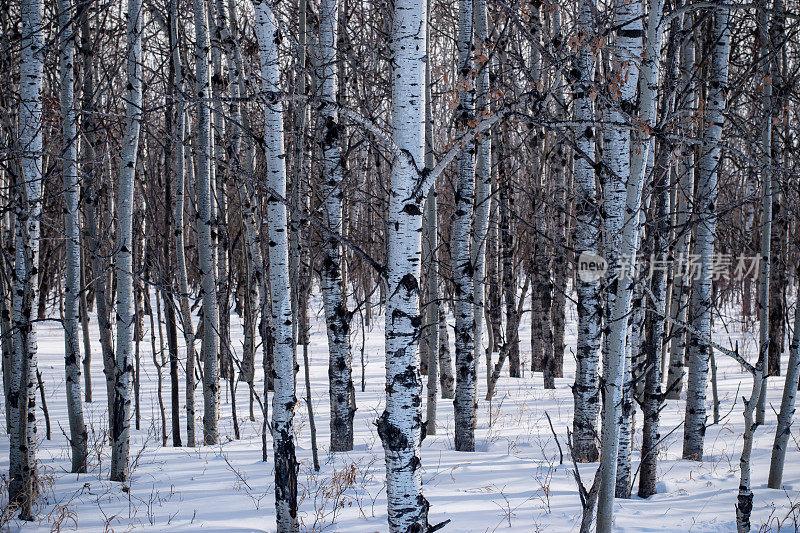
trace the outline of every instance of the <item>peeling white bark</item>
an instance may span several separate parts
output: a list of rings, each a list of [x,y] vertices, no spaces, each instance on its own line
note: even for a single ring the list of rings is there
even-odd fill
[[[420,465],[420,444],[423,437],[422,430],[421,396],[422,388],[418,356],[422,207],[420,199],[414,193],[418,178],[417,168],[422,168],[424,161],[424,91],[426,56],[427,9],[425,0],[395,0],[391,44],[393,57],[392,82],[392,141],[409,156],[395,155],[392,162],[387,235],[388,244],[386,290],[386,406],[376,425],[385,451],[389,532],[427,531],[428,502],[423,498]]]

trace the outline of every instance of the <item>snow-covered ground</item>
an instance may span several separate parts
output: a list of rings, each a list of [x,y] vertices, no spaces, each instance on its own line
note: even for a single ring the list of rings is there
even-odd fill
[[[9,530],[42,531],[198,531],[243,532],[275,530],[272,462],[261,462],[260,415],[254,423],[247,415],[248,391],[245,384],[238,386],[237,399],[242,438],[234,441],[227,387],[222,387],[225,400],[220,423],[221,445],[192,448],[161,447],[155,371],[147,332],[142,347],[141,431],[132,431],[132,482],[126,486],[108,481],[111,448],[106,444],[107,418],[99,339],[92,321],[94,402],[84,406],[90,437],[90,473],[70,475],[63,365],[63,334],[57,321],[39,324],[39,367],[43,375],[52,426],[52,441],[44,440],[44,420],[38,416],[40,472],[44,481],[38,522],[32,524],[8,523]],[[577,531],[580,518],[579,499],[565,443],[567,426],[571,426],[576,316],[569,310],[565,378],[557,380],[556,391],[543,390],[541,374],[526,373],[523,379],[500,378],[494,402],[485,402],[485,368],[481,360],[476,453],[454,452],[452,402],[439,401],[437,435],[426,437],[422,449],[424,492],[431,504],[430,522],[452,521],[443,532],[531,531]],[[360,392],[361,327],[353,327],[354,367],[358,409],[355,420],[355,451],[348,453],[328,454],[327,347],[324,322],[316,306],[310,349],[313,404],[319,438],[321,471],[314,473],[302,370],[298,375],[299,400],[295,418],[300,470],[300,518],[302,531],[386,532],[386,500],[383,453],[374,423],[384,406],[383,328],[379,319],[366,334],[364,357],[366,361],[365,392]],[[741,396],[750,392],[751,380],[734,361],[718,354],[722,422],[707,429],[704,461],[680,461],[684,401],[669,401],[662,414],[662,449],[659,455],[659,493],[648,500],[615,501],[616,531],[735,531],[734,512],[738,485],[742,427]],[[800,515],[800,443],[795,429],[790,440],[783,490],[768,490],[766,483],[776,415],[769,407],[766,425],[757,429],[753,454],[753,483],[755,494],[752,531],[796,531]],[[717,341],[726,346],[736,343],[751,354],[755,345],[754,328],[742,334],[739,325],[730,326],[727,333],[718,321]],[[783,377],[771,380],[769,403],[778,410]],[[0,435],[0,471],[8,473],[8,435]],[[633,465],[635,471],[639,461],[641,414],[637,413]],[[239,317],[232,316],[234,347],[241,349]],[[591,482],[596,464],[580,465],[583,482]],[[566,460],[561,465],[559,449],[545,415],[550,415]],[[528,323],[522,333],[522,355],[530,352]],[[168,367],[164,369],[164,393],[169,427]],[[202,412],[202,394],[197,394],[198,419]],[[185,412],[180,423],[185,443]]]

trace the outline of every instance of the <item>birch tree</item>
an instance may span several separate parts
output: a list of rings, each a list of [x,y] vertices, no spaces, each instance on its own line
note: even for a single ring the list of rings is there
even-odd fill
[[[474,433],[476,422],[477,399],[476,392],[477,380],[474,353],[474,335],[475,327],[473,289],[474,266],[470,252],[470,233],[472,221],[475,184],[475,144],[468,141],[458,156],[458,177],[455,196],[455,210],[453,222],[451,258],[454,287],[456,386],[454,403],[455,411],[455,450],[460,451],[474,451]],[[457,45],[458,53],[457,64],[460,90],[457,121],[462,129],[466,129],[474,117],[474,89],[470,78],[473,68],[472,52],[473,14],[473,0],[459,0],[458,30]]]
[[[579,274],[576,285],[578,326],[575,382],[573,388],[574,408],[572,449],[577,462],[592,462],[598,459],[596,440],[599,405],[598,372],[602,311],[599,282],[593,275],[580,275],[584,267],[579,262],[597,258],[600,234],[598,210],[595,187],[595,132],[592,126],[579,126],[575,132],[576,148],[574,163],[574,179],[576,195],[575,206],[576,227],[575,232],[575,252],[578,259]],[[593,0],[581,0],[578,21],[578,37],[580,44],[578,55],[574,62],[576,75],[572,80],[572,88],[574,103],[574,118],[577,123],[593,121],[593,104],[589,93],[594,79],[595,63],[592,53],[592,41],[594,37]]]
[[[642,373],[641,402],[643,417],[642,444],[638,496],[646,498],[656,493],[660,412],[663,406],[664,396],[662,392],[663,345],[666,341],[664,334],[667,299],[667,270],[652,265],[652,273],[649,280],[650,288],[648,295],[654,311],[645,315],[645,338],[642,344],[644,360],[637,365],[637,375]],[[648,229],[652,246],[652,261],[664,262],[667,258],[669,245],[671,201],[670,182],[675,183],[674,168],[671,159],[676,147],[670,141],[660,140],[651,148],[651,152],[655,151],[651,223]],[[680,44],[680,20],[673,20],[670,25],[666,57],[664,93],[659,101],[659,113],[663,116],[675,103],[674,97],[670,95],[675,86],[675,64]],[[645,79],[657,79],[656,60],[647,56],[643,62],[643,75],[639,85],[643,95],[653,92],[658,87],[644,88]],[[661,19],[662,0],[657,0],[648,14],[648,38],[647,47],[651,48],[651,37],[660,38],[649,33],[653,18]],[[653,12],[653,8],[660,8],[657,14]]]
[[[678,178],[677,189],[674,194],[676,198],[675,213],[675,243],[672,255],[673,261],[682,261],[687,255],[690,249],[691,232],[688,225],[690,218],[691,200],[694,187],[694,148],[687,143],[682,143],[677,164]],[[694,109],[696,104],[695,57],[695,40],[692,13],[686,13],[683,18],[683,27],[688,34],[681,44],[680,55],[681,75],[679,99],[675,107],[686,114]],[[668,399],[679,399],[683,385],[684,363],[687,334],[684,329],[671,323],[670,328],[669,362],[665,393]],[[673,269],[670,314],[673,320],[686,323],[688,315],[690,279],[675,265]],[[680,124],[688,136],[692,133],[691,120],[683,119]]]
[[[491,134],[487,133],[479,137],[475,143],[475,181],[474,219],[471,246],[471,262],[473,266],[473,296],[474,306],[473,313],[475,325],[473,344],[474,350],[473,361],[477,369],[483,347],[483,320],[485,304],[486,240],[488,230],[490,199],[492,176]],[[489,82],[489,62],[490,46],[486,0],[473,0],[473,16],[476,46],[475,55],[477,59],[477,79],[475,83],[475,115],[479,118],[486,116],[490,113],[488,102]],[[490,352],[487,352],[487,369],[491,367]]]
[[[323,216],[328,232],[325,238],[321,272],[321,283],[326,317],[329,352],[329,390],[331,414],[331,451],[349,451],[353,449],[353,420],[355,413],[355,391],[352,379],[352,357],[349,335],[351,314],[347,308],[341,270],[341,250],[339,241],[342,231],[342,198],[343,160],[340,150],[340,134],[343,130],[334,105],[337,101],[338,71],[337,46],[339,1],[335,0],[322,0],[319,11],[319,63],[315,72],[320,84],[322,102],[320,112],[319,142],[323,160]]]
[[[800,374],[800,317],[800,306],[796,306],[795,312],[793,336],[790,348],[785,380],[777,426],[772,451],[768,481],[768,487],[772,489],[781,489],[785,459],[792,421],[795,411],[795,407],[798,385],[798,378]]]
[[[696,221],[694,252],[699,258],[699,270],[693,282],[690,303],[691,326],[700,333],[691,337],[688,348],[689,366],[682,455],[684,459],[702,460],[706,415],[705,398],[710,350],[711,278],[712,260],[717,217],[716,213],[717,183],[721,160],[719,141],[721,140],[728,76],[728,60],[730,49],[730,33],[726,0],[718,0],[715,5],[713,32],[714,39],[711,51],[705,119],[705,127],[697,177],[695,208],[694,212]]]
[[[128,0],[126,66],[127,72],[126,125],[121,155],[117,212],[116,272],[117,278],[117,351],[115,359],[115,381],[113,411],[111,481],[126,482],[129,477],[130,421],[131,407],[130,385],[132,370],[132,344],[135,317],[133,307],[133,273],[132,269],[134,185],[136,171],[142,104],[142,49],[141,45],[142,11],[140,0]]]
[[[72,459],[72,472],[85,472],[87,456],[87,435],[83,414],[81,383],[79,328],[79,309],[81,286],[81,269],[79,223],[79,205],[80,189],[78,184],[77,115],[74,98],[74,59],[76,27],[73,23],[74,12],[70,0],[60,0],[58,7],[61,36],[60,49],[60,103],[62,111],[62,133],[65,143],[62,166],[65,210],[64,216],[66,256],[64,312],[66,388]]]
[[[446,310],[444,305],[439,305],[438,318],[438,335],[439,383],[441,390],[441,399],[453,399],[455,395],[455,380],[453,374],[453,366],[451,354],[447,320],[446,317]]]
[[[617,25],[612,62],[612,83],[619,92],[617,101],[611,102],[605,112],[608,167],[611,174],[611,191],[606,200],[606,229],[610,232],[609,219],[623,218],[619,240],[619,258],[634,261],[638,242],[638,213],[640,205],[643,176],[631,163],[631,143],[629,130],[619,125],[626,123],[625,111],[634,109],[639,73],[639,61],[643,46],[642,16],[643,4],[639,0],[632,2],[617,1],[614,5],[614,20]],[[616,271],[617,278],[609,288],[616,293],[609,300],[611,308],[604,357],[603,407],[601,439],[601,475],[598,496],[597,532],[611,532],[613,522],[613,504],[616,479],[619,421],[621,410],[623,368],[626,348],[627,319],[633,287],[630,265]],[[625,188],[619,194],[619,182]]]
[[[428,358],[428,370],[426,416],[425,426],[427,434],[436,435],[438,381],[440,372],[439,365],[439,316],[441,308],[439,300],[439,275],[436,256],[438,248],[438,222],[436,188],[435,182],[427,192],[423,213],[422,244],[421,248],[425,286],[424,293],[426,297],[423,307],[424,324],[425,332],[423,336],[425,349],[420,353]],[[425,99],[425,168],[429,171],[434,168],[434,138],[433,134],[434,120],[432,113],[431,88],[430,29],[430,3],[427,3],[426,18],[427,23],[426,30]],[[441,370],[443,374],[450,369],[443,366]]]
[[[179,44],[179,21],[177,16],[171,16],[169,30],[172,44],[171,55],[174,90],[176,97],[175,109],[176,121],[174,160],[174,177],[169,186],[173,187],[172,195],[175,199],[173,212],[176,261],[176,273],[179,294],[178,298],[186,349],[185,384],[185,394],[187,425],[187,446],[192,447],[196,446],[195,427],[195,362],[196,358],[194,325],[189,304],[189,290],[185,249],[185,235],[184,212],[186,182],[186,156],[184,144],[186,136],[186,117],[183,78],[184,77]],[[177,0],[170,0],[170,10],[177,14]]]
[[[265,317],[266,311],[269,307],[266,275],[263,271],[264,264],[261,249],[261,238],[257,228],[257,210],[260,199],[256,196],[253,180],[253,137],[249,133],[251,129],[250,116],[236,100],[242,95],[247,94],[248,90],[240,42],[239,18],[235,2],[228,0],[228,24],[223,26],[223,30],[227,29],[227,36],[223,35],[223,43],[226,47],[232,99],[236,105],[232,105],[233,153],[236,158],[236,166],[242,170],[246,178],[235,180],[241,206],[245,235],[245,251],[247,264],[248,292],[246,307],[251,308],[246,312],[245,339],[245,347],[240,378],[252,385],[254,380],[255,336],[257,309],[262,314],[261,327],[258,327],[262,342],[262,352],[265,358],[269,357],[271,340]],[[222,0],[217,0],[217,12],[223,12]],[[251,412],[253,393],[251,388]]]
[[[196,359],[194,326],[189,303],[189,289],[185,249],[185,225],[186,157],[185,142],[187,130],[186,121],[186,106],[184,92],[184,69],[181,58],[180,47],[180,25],[177,0],[170,0],[168,23],[170,50],[170,82],[173,86],[175,117],[173,137],[173,145],[172,177],[169,181],[170,195],[174,200],[172,213],[174,242],[176,263],[177,297],[186,351],[185,376],[185,401],[187,438],[186,445],[193,448],[196,444],[195,429],[195,363]]]
[[[639,190],[639,198],[645,178],[652,172],[655,138],[649,133],[655,129],[659,79],[658,70],[658,62],[661,56],[662,28],[661,23],[664,5],[664,0],[648,0],[647,22],[644,49],[638,79],[639,98],[634,113],[645,122],[642,128],[629,134],[632,138],[630,175],[627,195],[631,189],[631,181]],[[640,330],[638,314],[635,310],[632,316],[636,334],[632,331],[629,337],[633,339],[626,351],[626,365],[624,391],[626,398],[623,399],[621,433],[619,440],[622,444],[618,464],[621,469],[617,476],[617,496],[630,497],[630,459],[633,407],[632,402],[633,360],[637,359],[640,346],[638,330]],[[627,197],[626,213],[633,213],[633,220],[626,223],[634,225],[633,238],[638,240],[639,220],[642,216],[638,198],[634,204]],[[663,296],[659,296],[659,301],[654,303],[657,309],[663,308]],[[651,417],[649,430],[657,429],[652,426],[656,421]],[[665,201],[662,190],[662,196],[657,202]],[[651,341],[656,343],[660,341],[660,337]],[[633,243],[635,254],[637,243]],[[626,256],[632,258],[633,254]]]
[[[32,305],[38,284],[39,246],[42,193],[42,123],[43,44],[42,31],[43,2],[39,0],[25,0],[22,4],[22,15],[20,65],[19,144],[21,156],[21,182],[15,183],[15,219],[14,297],[12,305],[13,343],[14,352],[11,363],[11,384],[7,399],[6,409],[11,409],[9,502],[18,506],[20,519],[28,521],[33,520],[33,505],[37,486],[35,392],[35,378],[37,370],[37,346],[36,329],[33,323]]]
[[[503,142],[498,147],[499,230],[500,238],[502,282],[502,290],[505,307],[505,316],[506,324],[504,342],[501,348],[500,360],[506,355],[509,360],[509,373],[511,377],[521,378],[521,367],[519,349],[520,345],[518,331],[521,318],[517,303],[517,279],[514,264],[515,239],[512,222],[514,209],[514,192],[512,188],[512,174],[507,167],[504,158]],[[497,134],[503,138],[502,132]]]
[[[293,431],[293,415],[296,402],[293,323],[290,289],[287,208],[281,201],[287,195],[283,122],[281,101],[278,97],[281,91],[278,48],[280,37],[275,14],[265,1],[254,0],[256,34],[258,41],[261,70],[265,128],[264,143],[268,177],[267,220],[269,244],[269,270],[274,351],[274,369],[275,373],[272,418],[272,427],[275,473],[276,518],[279,532],[296,532],[299,528],[297,513],[297,487],[298,463],[296,459]]]
[[[212,239],[212,207],[211,158],[212,148],[210,106],[206,100],[212,95],[209,76],[209,43],[206,8],[204,0],[194,0],[196,94],[200,100],[197,107],[198,141],[196,182],[197,202],[197,216],[196,225],[203,308],[203,339],[202,343],[204,412],[203,419],[204,443],[215,445],[218,441],[219,395],[219,372],[218,349],[219,344],[215,257]]]
[[[105,379],[109,420],[109,428],[113,425],[112,419],[114,395],[114,355],[113,334],[107,288],[106,263],[104,259],[107,254],[101,243],[100,234],[100,224],[102,213],[99,193],[102,176],[102,166],[98,160],[99,137],[97,133],[98,125],[95,119],[97,98],[96,94],[94,55],[94,39],[89,16],[92,3],[88,2],[81,7],[81,50],[83,76],[81,106],[82,115],[81,126],[81,168],[84,184],[85,208],[84,241],[87,245],[93,277],[94,302],[103,360],[103,370]]]
[[[386,309],[385,349],[386,353],[386,406],[376,425],[385,451],[389,532],[428,531],[428,503],[422,493],[420,444],[423,437],[421,419],[421,382],[418,355],[419,313],[419,290],[422,212],[419,200],[414,194],[417,168],[423,168],[425,148],[424,123],[424,87],[426,60],[427,9],[425,0],[396,0],[392,20],[391,49],[393,59],[392,82],[392,140],[405,157],[395,153],[391,170],[387,232]]]
[[[760,136],[761,146],[759,161],[762,190],[762,211],[760,275],[759,300],[759,353],[770,350],[770,311],[772,220],[773,216],[772,211],[773,202],[771,166],[772,162],[772,85],[769,55],[769,41],[767,0],[759,0],[757,21],[759,46],[758,53],[761,65],[760,75],[763,87],[761,98],[762,116]],[[762,369],[763,375],[756,413],[756,424],[764,424],[766,414],[766,401],[769,367],[767,355],[762,356],[765,362]]]

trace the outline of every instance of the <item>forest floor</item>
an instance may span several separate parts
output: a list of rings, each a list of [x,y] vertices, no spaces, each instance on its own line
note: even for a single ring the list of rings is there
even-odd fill
[[[2,527],[12,531],[216,531],[230,533],[275,530],[271,437],[269,462],[262,462],[260,414],[251,422],[248,415],[248,387],[243,383],[238,386],[237,403],[242,439],[234,440],[228,386],[222,385],[221,445],[192,448],[162,447],[157,381],[148,331],[141,345],[141,429],[131,431],[132,481],[125,485],[109,482],[110,448],[107,443],[107,412],[99,338],[92,318],[92,370],[94,402],[84,405],[90,437],[89,474],[69,474],[68,427],[64,387],[63,334],[58,321],[38,324],[39,366],[43,376],[52,428],[52,440],[45,440],[45,423],[37,406],[40,472],[43,480],[38,522],[26,524],[13,519]],[[574,309],[568,309],[565,378],[556,380],[557,390],[543,390],[541,374],[526,373],[522,379],[500,378],[494,402],[485,401],[485,362],[481,361],[475,453],[454,452],[452,401],[439,401],[437,435],[426,437],[422,447],[424,494],[430,502],[430,523],[452,520],[443,532],[544,531],[578,531],[581,509],[566,445],[566,428],[571,426],[576,318]],[[313,327],[310,346],[312,393],[322,469],[314,473],[302,367],[297,380],[299,398],[296,415],[301,531],[386,532],[386,499],[383,452],[374,423],[384,407],[383,327],[378,318],[364,335],[365,391],[361,392],[362,329],[357,316],[353,326],[354,372],[358,410],[355,419],[355,451],[329,454],[329,416],[327,374],[327,340],[318,301],[312,309]],[[684,400],[668,401],[662,415],[658,494],[648,499],[616,500],[615,531],[735,531],[735,514],[743,424],[741,397],[750,393],[751,379],[734,361],[717,354],[721,423],[708,427],[703,462],[681,461]],[[783,383],[783,377],[771,379],[767,423],[757,429],[753,451],[754,531],[796,531],[800,522],[800,445],[796,423],[790,439],[783,490],[767,489],[766,481]],[[743,329],[740,322],[716,320],[716,341],[725,346],[735,345],[752,360],[758,328]],[[637,410],[632,470],[639,466],[641,412]],[[0,435],[0,471],[8,473],[8,435]],[[233,347],[240,353],[242,337],[239,317],[231,316]],[[169,365],[161,371],[169,432]],[[530,329],[525,319],[521,347],[524,358],[528,360]],[[591,482],[597,464],[579,466],[584,483]],[[183,443],[186,439],[183,381],[181,369],[181,426]],[[202,393],[197,388],[197,430],[202,435]],[[564,456],[564,463],[545,414],[549,414]]]

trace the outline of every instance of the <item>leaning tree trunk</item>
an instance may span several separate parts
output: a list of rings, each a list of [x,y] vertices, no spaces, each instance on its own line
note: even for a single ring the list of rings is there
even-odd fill
[[[126,55],[127,69],[126,125],[121,156],[118,190],[116,261],[117,285],[117,351],[115,361],[115,387],[113,408],[111,480],[126,482],[129,476],[128,463],[129,459],[130,409],[131,404],[130,385],[132,366],[132,345],[134,324],[132,254],[133,246],[132,229],[133,217],[134,187],[141,117],[142,98],[141,23],[142,12],[140,0],[128,0],[127,33],[128,38]]]
[[[579,272],[576,281],[578,325],[575,382],[573,388],[574,408],[572,448],[575,460],[579,462],[595,462],[598,457],[596,442],[599,401],[598,374],[602,311],[599,282],[588,270],[588,262],[602,259],[597,255],[600,234],[599,217],[595,187],[595,137],[593,127],[582,124],[593,120],[593,104],[589,92],[594,80],[594,61],[590,44],[594,33],[593,12],[595,0],[582,0],[578,20],[581,48],[575,64],[578,75],[574,81],[572,89],[574,101],[574,120],[578,122],[574,160],[575,212],[576,224],[574,240]],[[582,269],[585,262],[587,270]]]
[[[203,419],[204,443],[215,445],[218,441],[218,427],[219,409],[218,314],[216,284],[216,271],[211,228],[213,223],[210,156],[212,147],[210,109],[208,102],[201,101],[211,96],[208,53],[209,47],[206,12],[203,0],[194,0],[196,93],[201,100],[198,104],[198,144],[196,181],[197,203],[198,204],[196,225],[203,308],[203,339],[202,343],[204,412]]]
[[[736,514],[737,533],[750,533],[750,518],[753,506],[753,493],[751,487],[751,457],[754,432],[758,425],[754,420],[754,412],[757,406],[758,398],[762,390],[763,374],[763,367],[765,363],[766,350],[761,350],[753,372],[753,385],[750,397],[744,400],[744,410],[743,414],[744,420],[743,445],[740,461],[740,483],[737,497]]]
[[[22,16],[20,64],[19,145],[21,152],[21,177],[15,187],[16,234],[14,272],[14,295],[12,306],[13,338],[14,353],[12,358],[11,385],[6,408],[14,410],[11,417],[9,502],[19,507],[21,520],[33,520],[33,502],[37,485],[35,400],[37,363],[37,348],[36,331],[32,321],[34,295],[38,287],[39,234],[42,197],[42,108],[43,54],[42,25],[43,3],[39,0],[25,0],[22,4]]]
[[[762,78],[765,87],[762,103],[766,113],[762,124],[761,137],[762,142],[761,171],[763,186],[762,206],[763,216],[763,224],[761,234],[761,254],[758,303],[759,307],[759,348],[757,362],[753,370],[753,384],[750,397],[744,400],[744,422],[743,445],[740,461],[740,479],[736,510],[736,523],[738,533],[749,533],[751,525],[750,521],[754,496],[751,485],[751,457],[753,441],[756,428],[764,422],[767,370],[767,359],[769,352],[769,323],[770,255],[772,212],[771,181],[770,170],[771,126],[769,118],[769,110],[771,91],[771,84],[767,79],[766,66]],[[768,51],[766,46],[767,36],[767,0],[761,0],[757,3],[759,36],[762,45],[759,51],[762,58],[766,58]],[[714,31],[715,43],[729,41],[729,31],[728,26],[729,14],[727,10],[720,10],[716,12]],[[720,59],[715,52],[712,58],[712,75],[717,74],[720,67],[716,62],[722,59],[727,66],[727,55]]]
[[[296,459],[293,431],[293,417],[296,400],[295,391],[293,318],[291,310],[290,279],[288,264],[288,225],[287,208],[281,201],[287,196],[283,121],[281,100],[277,97],[281,87],[278,53],[279,32],[275,15],[269,5],[264,0],[254,0],[256,17],[255,26],[258,41],[262,80],[265,130],[264,142],[268,171],[267,221],[269,241],[269,269],[274,350],[274,387],[272,419],[272,428],[275,470],[275,488],[277,529],[281,533],[298,531],[297,502],[298,463]]]
[[[454,404],[455,410],[455,450],[460,451],[474,451],[474,436],[477,404],[476,387],[476,370],[474,360],[474,336],[475,326],[473,292],[474,267],[470,254],[470,241],[475,183],[475,142],[468,142],[458,156],[458,179],[455,196],[455,210],[452,229],[452,247],[451,258],[454,287],[456,385]],[[457,40],[460,99],[457,119],[462,130],[466,129],[474,118],[474,89],[470,88],[469,78],[473,70],[472,49],[473,0],[459,0],[458,36]]]
[[[616,32],[613,62],[615,73],[625,72],[620,88],[619,101],[612,104],[607,111],[607,158],[613,184],[606,205],[607,222],[612,219],[622,221],[621,229],[619,254],[609,253],[612,265],[616,258],[623,260],[630,258],[630,263],[634,263],[638,242],[638,212],[640,207],[643,173],[632,167],[630,134],[627,128],[616,126],[629,121],[622,109],[635,109],[636,90],[639,76],[637,59],[642,55],[642,1],[626,2],[619,0],[614,5],[614,20],[620,25]],[[612,531],[613,505],[616,480],[617,454],[619,445],[618,434],[621,411],[623,367],[626,349],[627,320],[634,281],[630,266],[619,265],[616,280],[610,285],[615,295],[608,294],[611,305],[604,355],[603,407],[601,437],[601,473],[598,497],[597,530],[604,533]],[[624,187],[619,195],[619,183]]]
[[[342,255],[339,240],[343,228],[342,201],[343,158],[340,149],[340,133],[342,129],[336,109],[338,73],[337,56],[338,0],[323,0],[319,9],[319,61],[316,74],[321,90],[321,99],[319,141],[323,162],[322,192],[323,196],[323,217],[329,233],[325,234],[321,273],[321,282],[327,327],[329,351],[329,378],[331,451],[349,451],[353,449],[353,420],[355,413],[355,393],[352,377],[352,356],[349,335],[351,315],[347,307],[341,269]]]
[[[395,0],[391,41],[394,61],[392,91],[392,138],[401,152],[396,153],[392,162],[387,230],[386,313],[385,349],[386,353],[386,406],[376,425],[385,451],[389,532],[406,533],[412,531],[427,531],[429,505],[422,492],[420,444],[423,437],[421,421],[421,396],[422,388],[418,357],[420,256],[421,252],[422,200],[414,195],[418,168],[422,168],[424,160],[424,85],[426,58],[426,3],[422,0]]]
[[[786,451],[793,417],[795,410],[795,403],[800,373],[800,307],[796,307],[795,311],[794,330],[789,352],[789,358],[777,426],[772,452],[768,482],[768,487],[774,489],[780,489],[782,480]],[[800,280],[800,268],[797,273]]]
[[[640,190],[646,178],[652,173],[654,144],[655,138],[648,132],[655,129],[658,89],[658,67],[656,60],[661,57],[662,27],[661,22],[664,0],[648,0],[648,10],[647,31],[643,58],[640,69],[638,83],[639,93],[638,108],[634,111],[638,117],[645,120],[648,127],[642,132],[631,133],[632,139],[630,176],[628,186],[630,191],[630,181],[638,182]],[[641,327],[640,323],[641,305],[640,297],[632,315],[632,329],[628,337],[631,341],[625,355],[625,366],[620,428],[616,490],[617,497],[629,498],[631,489],[630,455],[632,446],[633,398],[634,391],[633,382],[634,377],[638,377],[633,365],[639,358]],[[633,220],[626,223],[635,225],[634,233],[638,232],[638,219],[642,218],[642,212],[638,210],[638,202],[633,204],[635,211],[630,211],[632,205],[628,197],[628,213],[633,213]],[[660,285],[657,289],[659,302],[652,302],[657,309],[663,308],[663,296]],[[659,329],[659,337],[651,341],[657,345],[660,341],[661,334]],[[662,203],[669,200],[662,197],[656,200]],[[641,294],[641,285],[633,291]],[[662,189],[667,186],[662,183]]]
[[[74,14],[70,0],[59,0],[59,20],[61,36],[60,49],[60,102],[62,113],[62,132],[65,145],[62,166],[65,211],[64,216],[66,259],[64,311],[66,388],[72,459],[72,472],[85,472],[87,457],[87,436],[82,404],[79,331],[81,278],[81,255],[79,228],[79,202],[80,190],[78,182],[77,154],[77,115],[74,103],[74,57],[76,26],[72,22]]]
[[[682,458],[692,460],[702,460],[706,418],[706,387],[710,350],[710,333],[712,266],[717,214],[716,216],[717,179],[721,162],[719,142],[721,138],[728,78],[728,60],[730,49],[729,15],[725,0],[721,0],[717,3],[724,8],[715,11],[714,24],[714,36],[711,59],[704,134],[696,187],[695,216],[697,223],[695,231],[695,255],[699,256],[699,271],[693,283],[690,304],[691,326],[701,334],[692,336],[689,345],[689,369]]]

